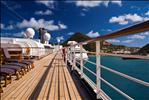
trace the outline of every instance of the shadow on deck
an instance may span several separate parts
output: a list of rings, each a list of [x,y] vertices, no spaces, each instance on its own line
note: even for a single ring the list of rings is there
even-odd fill
[[[1,99],[4,100],[9,100],[7,99],[16,100],[21,100],[19,99],[27,100],[25,99],[32,100],[62,100],[60,99],[67,100],[79,100],[83,99],[87,100],[91,100],[91,99],[87,93],[87,96],[85,91],[79,82],[78,79],[73,76],[73,80],[62,58],[61,54],[52,54],[39,60],[35,61],[35,68],[29,72],[20,79],[16,81],[13,82],[5,88],[4,89],[4,93],[1,94]],[[78,82],[77,84],[74,82]]]

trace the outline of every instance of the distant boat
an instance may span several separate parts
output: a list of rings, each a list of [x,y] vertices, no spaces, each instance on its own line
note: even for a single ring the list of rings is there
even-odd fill
[[[128,57],[122,57],[123,60],[129,60],[138,59],[140,58],[136,58]]]

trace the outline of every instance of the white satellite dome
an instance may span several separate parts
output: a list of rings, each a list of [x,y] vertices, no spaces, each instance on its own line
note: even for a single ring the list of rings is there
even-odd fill
[[[51,39],[51,35],[49,33],[45,33],[44,35],[44,39],[45,41],[49,41]]]
[[[28,38],[33,38],[35,34],[35,32],[33,28],[27,28],[26,33],[25,31],[25,36]]]

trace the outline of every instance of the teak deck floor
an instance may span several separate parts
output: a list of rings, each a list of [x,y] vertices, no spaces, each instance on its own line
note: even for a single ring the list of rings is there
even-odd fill
[[[21,79],[17,80],[14,81],[5,88],[4,89],[4,93],[1,94],[1,100],[80,100],[81,98],[81,97],[72,79],[64,62],[60,53],[56,54],[51,54],[39,60],[35,61],[35,68],[33,69],[22,77]]]

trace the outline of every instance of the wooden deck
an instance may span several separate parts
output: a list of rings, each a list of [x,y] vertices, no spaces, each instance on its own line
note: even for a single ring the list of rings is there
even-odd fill
[[[1,100],[71,100],[69,99],[76,100],[81,100],[81,97],[69,73],[67,68],[66,67],[62,58],[61,54],[50,54],[50,55],[39,60],[35,61],[35,68],[33,69],[22,77],[21,79],[17,80],[15,80],[9,85],[5,88],[2,89],[4,89],[4,93],[1,94]]]

